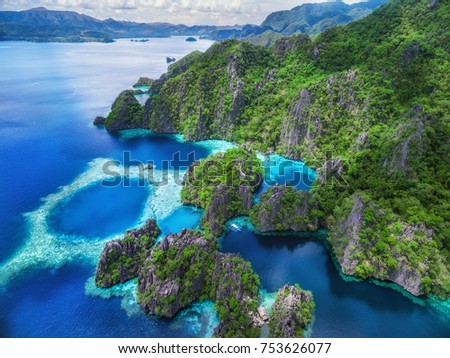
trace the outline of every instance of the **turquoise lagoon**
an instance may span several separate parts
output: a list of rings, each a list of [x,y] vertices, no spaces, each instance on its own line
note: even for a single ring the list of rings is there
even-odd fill
[[[93,283],[96,261],[106,241],[120,237],[124,230],[140,226],[149,218],[156,218],[164,234],[187,228],[198,228],[202,213],[196,209],[182,206],[180,200],[180,183],[185,167],[172,170],[171,160],[180,157],[185,166],[214,152],[231,148],[232,144],[219,141],[186,143],[181,136],[154,135],[146,131],[129,131],[114,135],[90,124],[96,115],[106,115],[112,102],[120,91],[133,85],[140,76],[156,78],[167,69],[166,56],[180,57],[194,50],[206,50],[212,43],[208,41],[185,42],[184,38],[154,39],[147,43],[136,43],[125,40],[110,44],[41,44],[9,42],[0,48],[2,63],[0,70],[0,254],[0,337],[210,337],[218,321],[211,302],[194,304],[171,321],[143,315],[135,301],[135,281],[106,290],[97,289]],[[315,337],[450,337],[450,324],[440,302],[412,300],[401,292],[369,283],[344,280],[333,263],[321,238],[311,235],[258,236],[248,224],[241,233],[229,232],[220,240],[223,252],[238,252],[251,263],[261,278],[264,304],[270,308],[276,290],[286,283],[296,283],[313,291],[317,304],[316,318],[310,334]],[[267,168],[267,181],[261,192],[274,182],[296,182],[299,189],[308,189],[315,178],[313,171],[298,161],[284,171],[278,170],[284,158],[271,156],[276,165]],[[153,161],[156,166],[150,182],[143,182],[136,163]],[[104,170],[107,164],[116,163],[113,172]]]

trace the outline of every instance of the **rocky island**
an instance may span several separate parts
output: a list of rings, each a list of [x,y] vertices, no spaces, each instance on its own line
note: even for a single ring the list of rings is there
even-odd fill
[[[312,321],[314,308],[315,306],[311,292],[302,290],[298,284],[294,285],[286,285],[279,290],[277,294],[276,300],[271,310],[269,328],[270,336],[274,338],[296,338],[305,336],[305,330]]]
[[[319,227],[318,217],[314,215],[314,210],[318,206],[310,192],[297,190],[293,187],[285,186],[275,186],[269,188],[267,192],[262,195],[259,201],[251,211],[250,214],[251,221],[257,230],[263,232],[288,231],[295,231],[299,232],[306,231],[316,231]]]
[[[202,222],[202,228],[216,235],[221,234],[227,221],[235,217],[248,215],[254,201],[253,195],[262,183],[264,172],[261,162],[255,155],[243,149],[232,149],[225,153],[221,153],[195,163],[189,169],[185,177],[181,194],[183,204],[198,207],[206,210]]]
[[[156,221],[150,219],[142,229],[129,231],[124,234],[124,239],[107,243],[99,260],[96,275],[96,286],[106,288],[137,277],[138,285],[137,299],[141,307],[146,313],[168,318],[172,318],[183,309],[197,301],[211,300],[215,303],[220,321],[214,332],[215,337],[260,337],[261,327],[265,325],[269,318],[264,307],[260,307],[261,299],[259,278],[253,271],[250,264],[238,255],[219,253],[218,237],[225,228],[226,221],[238,215],[247,215],[253,205],[253,194],[260,184],[264,173],[261,163],[257,157],[243,149],[232,149],[224,153],[220,153],[193,164],[186,173],[182,192],[183,202],[188,205],[195,205],[205,210],[205,215],[202,221],[202,231],[184,230],[177,234],[170,234],[154,245],[156,238],[160,233]],[[301,305],[295,305],[289,308],[294,316],[300,315],[296,311],[302,309]]]
[[[155,220],[150,220],[140,229],[127,231],[124,235],[124,239],[108,242],[102,253],[97,267],[96,276],[96,285],[103,288],[109,288],[119,283],[123,283],[137,276],[140,269],[153,246],[157,236],[161,233]]]
[[[395,283],[414,296],[433,296],[445,299],[450,297],[450,215],[448,209],[448,165],[450,157],[447,102],[450,79],[436,81],[437,63],[450,66],[447,33],[438,30],[444,26],[449,3],[401,0],[389,3],[364,19],[325,31],[313,40],[302,34],[280,39],[269,49],[234,40],[217,43],[203,54],[195,53],[169,67],[169,72],[153,83],[152,94],[142,112],[125,92],[120,95],[106,121],[109,131],[136,127],[149,129],[156,133],[182,133],[188,140],[225,139],[238,144],[241,148],[197,162],[188,171],[183,186],[182,199],[184,204],[197,206],[205,210],[201,233],[184,233],[166,239],[153,250],[145,267],[153,276],[145,279],[141,270],[140,303],[147,312],[171,316],[195,298],[215,299],[222,320],[221,327],[216,333],[221,336],[250,335],[257,312],[256,293],[251,289],[250,304],[236,320],[244,322],[239,328],[228,329],[225,311],[221,314],[218,298],[203,292],[204,287],[215,287],[216,263],[197,275],[195,289],[181,284],[182,277],[192,274],[190,270],[177,269],[178,265],[169,266],[180,275],[178,280],[158,273],[155,261],[177,262],[183,267],[177,245],[189,240],[206,249],[199,253],[186,254],[195,265],[200,261],[211,262],[208,250],[222,266],[229,262],[208,245],[208,241],[222,234],[227,219],[249,214],[256,229],[265,232],[327,229],[329,244],[343,273],[363,279],[373,279]],[[317,169],[318,179],[309,193],[285,186],[270,188],[255,206],[252,200],[262,173],[255,155],[257,151],[264,153],[277,153],[293,159],[299,159]],[[308,315],[288,316],[285,307],[304,307],[300,302],[309,302],[299,288],[285,287],[278,297],[271,334],[289,336],[303,331]],[[166,293],[174,307],[166,307],[158,295],[161,291]],[[286,320],[297,324],[284,328],[276,322]],[[386,18],[402,19],[387,26]],[[420,34],[427,34],[430,42],[424,43]],[[415,29],[410,31],[404,28],[406,21]],[[238,305],[242,296],[236,296],[233,305]],[[154,282],[160,287],[156,293]],[[229,181],[234,176],[239,182]]]

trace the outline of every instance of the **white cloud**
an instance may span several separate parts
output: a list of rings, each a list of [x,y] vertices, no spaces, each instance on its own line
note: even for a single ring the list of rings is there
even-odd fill
[[[290,9],[303,3],[322,2],[326,0],[284,0],[280,1],[274,0],[100,0],[96,1],[82,0],[0,0],[0,10],[22,10],[34,7],[41,6],[56,10],[72,10],[102,19],[111,17],[120,20],[147,22],[161,22],[184,23],[188,25],[199,24],[224,25],[231,25],[237,23],[244,24],[248,23],[257,24],[261,23],[268,14],[274,11]],[[350,4],[360,0],[344,0]]]

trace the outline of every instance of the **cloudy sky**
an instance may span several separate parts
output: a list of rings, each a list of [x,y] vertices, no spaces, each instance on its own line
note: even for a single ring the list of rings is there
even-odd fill
[[[0,10],[22,10],[39,6],[43,6],[53,10],[71,10],[86,14],[100,19],[113,18],[119,20],[127,20],[141,22],[160,22],[183,23],[188,25],[199,24],[225,25],[236,24],[245,24],[249,23],[260,24],[268,14],[274,11],[289,9],[303,3],[321,2],[325,0],[101,0],[95,1],[87,0],[0,0]],[[363,0],[344,0],[348,3],[355,3]]]

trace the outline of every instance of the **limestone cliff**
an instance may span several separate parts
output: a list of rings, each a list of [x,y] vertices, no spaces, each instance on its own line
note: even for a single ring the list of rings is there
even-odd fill
[[[167,236],[164,240],[160,242],[147,258],[139,273],[138,301],[145,312],[168,318],[174,317],[182,308],[186,307],[195,301],[208,299],[215,302],[221,322],[214,332],[216,337],[238,337],[259,336],[259,327],[264,324],[257,311],[257,306],[259,299],[259,279],[253,272],[250,265],[237,255],[224,254],[217,251],[217,244],[215,240],[207,237],[200,232],[183,230],[180,234]]]
[[[224,224],[233,217],[247,215],[253,205],[253,194],[260,186],[263,174],[263,168],[256,156],[243,149],[232,149],[223,154],[218,154],[195,163],[188,169],[183,182],[182,200],[185,205],[191,205],[205,209],[205,214],[202,220],[202,228],[208,230],[215,235],[220,235],[224,228]]]
[[[143,126],[143,111],[142,107],[136,98],[135,98],[132,90],[124,90],[117,98],[113,104],[110,112],[104,122],[106,128],[110,131],[116,131],[120,130],[142,128]]]
[[[314,216],[314,211],[317,206],[312,195],[306,191],[297,191],[294,187],[282,186],[276,186],[268,189],[268,191],[262,195],[258,203],[252,210],[250,215],[252,222],[256,229],[262,232],[281,231],[315,231],[319,228],[318,218]]]
[[[143,310],[148,313],[171,318],[183,308],[198,300],[202,296],[206,296],[210,292],[205,292],[207,288],[206,282],[209,281],[207,269],[216,246],[213,240],[206,239],[200,232],[188,231],[183,230],[179,235],[172,234],[164,238],[149,255],[141,267],[139,277],[138,300]]]
[[[100,257],[97,267],[95,278],[97,286],[105,288],[111,287],[119,283],[123,283],[137,276],[141,266],[145,258],[150,251],[160,231],[155,220],[149,220],[144,227],[138,230],[132,230],[125,232],[124,239],[112,241],[107,243]]]
[[[298,285],[293,286],[289,285],[286,285],[278,291],[276,300],[271,310],[269,324],[269,335],[273,338],[303,338],[305,335],[304,329],[312,322],[314,308],[315,306],[312,294],[311,292],[302,290]]]
[[[331,230],[330,241],[344,274],[364,278],[373,278],[396,283],[415,296],[428,294],[432,285],[445,288],[449,286],[448,277],[449,273],[442,256],[433,241],[433,231],[422,225],[409,224],[401,221],[380,209],[368,198],[356,193],[346,205],[344,211]],[[435,270],[442,279],[433,281],[430,277]]]

